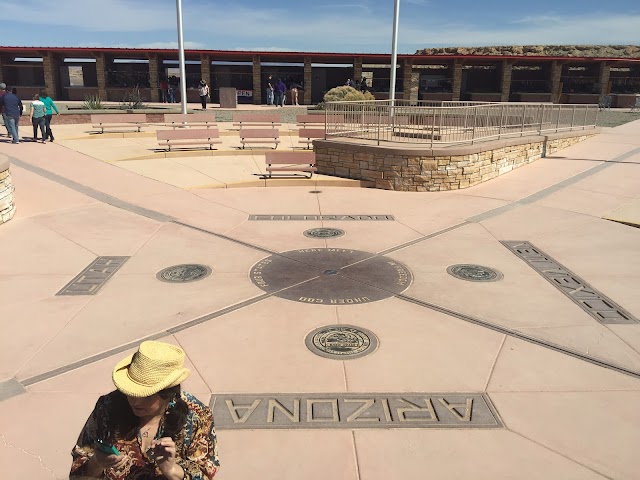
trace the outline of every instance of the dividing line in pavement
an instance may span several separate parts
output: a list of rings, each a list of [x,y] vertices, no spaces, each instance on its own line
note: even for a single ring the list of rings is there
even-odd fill
[[[12,164],[69,188],[99,201],[130,212],[161,222],[166,222],[173,221],[174,218],[156,211],[146,209],[81,184],[42,168],[34,166],[26,162],[10,156],[10,162]]]
[[[605,361],[586,355],[550,342],[545,341],[505,327],[498,325],[434,304],[427,302],[402,294],[397,294],[397,298],[459,319],[497,332],[506,335],[576,358],[632,377],[640,379],[640,372],[635,371],[609,363]]]

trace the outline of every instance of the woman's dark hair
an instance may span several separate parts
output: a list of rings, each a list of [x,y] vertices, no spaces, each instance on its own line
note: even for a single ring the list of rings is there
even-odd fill
[[[47,91],[43,89],[43,90],[40,91],[39,96],[43,98],[45,98],[49,96]]]
[[[117,438],[128,440],[134,439],[137,434],[139,425],[139,419],[133,412],[127,400],[126,395],[119,391],[113,392],[111,413],[109,421],[109,429],[112,442]],[[169,404],[163,418],[163,436],[170,437],[175,440],[179,435],[185,426],[189,410],[188,406],[180,395],[181,389],[180,385],[161,390],[158,394],[163,400],[168,400]]]

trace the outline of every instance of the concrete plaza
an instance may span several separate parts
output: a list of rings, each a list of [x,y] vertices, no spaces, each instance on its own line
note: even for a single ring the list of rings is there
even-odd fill
[[[264,180],[264,150],[239,151],[236,133],[221,124],[223,143],[218,151],[158,153],[152,127],[142,134],[90,134],[91,125],[54,125],[56,143],[13,145],[0,138],[0,154],[10,158],[17,208],[15,218],[0,226],[0,308],[3,332],[0,351],[0,460],[3,479],[64,479],[69,471],[71,447],[99,395],[112,391],[111,368],[143,339],[162,339],[184,347],[192,373],[183,387],[214,408],[218,430],[222,480],[320,479],[351,480],[416,479],[636,479],[640,477],[640,322],[640,230],[629,224],[640,224],[640,120],[616,128],[481,185],[456,192],[406,193],[363,188],[362,182],[321,176]],[[363,328],[378,338],[377,348],[364,357],[343,360],[317,356],[304,344],[308,333],[330,324]],[[94,295],[57,295],[98,257],[128,257]],[[163,268],[181,264],[203,264],[211,269],[210,276],[187,284],[161,282],[156,276]],[[394,291],[377,269],[353,268],[374,258],[406,270],[411,281]],[[464,281],[447,273],[448,266],[478,264],[503,275],[491,282]],[[517,249],[537,252],[567,274],[559,286]],[[623,319],[598,315],[576,300],[585,292],[626,313]],[[284,266],[263,281],[255,266],[267,258]],[[311,238],[302,233],[313,228],[341,229],[345,234],[334,238]],[[276,406],[263,418],[251,417],[253,399]],[[348,285],[349,295],[337,299],[330,275]],[[299,148],[294,134],[283,137],[282,150]],[[264,283],[285,279],[286,287],[271,291]],[[358,261],[340,263],[339,254],[361,255]],[[295,401],[308,409],[292,421]]]

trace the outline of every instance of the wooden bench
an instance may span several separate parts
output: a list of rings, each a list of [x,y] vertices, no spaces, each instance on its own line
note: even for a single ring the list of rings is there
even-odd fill
[[[312,114],[302,114],[300,115],[296,115],[296,122],[298,126],[304,127],[310,124],[315,126],[320,125],[325,126],[325,114],[319,114],[316,115]]]
[[[174,128],[182,127],[186,125],[191,126],[197,126],[216,127],[216,119],[214,113],[202,113],[198,114],[164,114],[164,125],[173,127]]]
[[[208,128],[204,129],[157,130],[157,136],[158,144],[162,147],[167,148],[169,152],[172,146],[197,145],[209,145],[209,149],[213,149],[213,145],[223,143],[219,138],[219,132],[217,128]]]
[[[272,177],[273,172],[306,172],[310,174],[308,178],[311,178],[316,170],[316,162],[315,153],[309,152],[269,152],[265,154],[266,171],[268,178]]]
[[[300,138],[298,143],[306,143],[306,148],[309,149],[311,148],[311,145],[314,139],[325,139],[325,128],[302,128],[297,132]]]
[[[239,134],[242,145],[242,149],[244,149],[246,143],[262,143],[260,144],[274,143],[274,150],[280,142],[279,137],[279,130],[276,128],[265,128],[261,129],[257,128],[252,129],[250,128],[240,128]]]
[[[105,129],[129,127],[135,127],[139,133],[141,131],[141,127],[146,123],[146,114],[133,114],[125,113],[123,114],[99,114],[91,115],[92,128],[98,128],[102,131],[99,133],[104,133]]]
[[[234,114],[233,119],[233,126],[245,127],[248,126],[281,126],[281,117],[277,114]]]

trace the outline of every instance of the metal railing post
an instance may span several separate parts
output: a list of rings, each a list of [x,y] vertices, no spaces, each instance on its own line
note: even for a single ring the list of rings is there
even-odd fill
[[[436,108],[434,108],[433,111],[432,119],[431,138],[431,144],[430,142],[431,147],[433,147],[435,132],[435,124],[436,112]]]
[[[521,137],[524,136],[525,125],[526,113],[526,109],[527,105],[525,103],[523,106],[522,118],[521,127]]]
[[[558,105],[558,113],[556,125],[556,133],[557,133],[559,129],[560,121],[562,106],[560,105]]]
[[[539,132],[537,133],[541,134],[543,129],[544,116],[545,110],[545,106],[546,105],[542,104],[541,111],[541,117],[540,119]]]
[[[380,127],[382,119],[382,111],[381,108],[378,112],[377,132],[377,144],[379,147],[380,143]]]
[[[501,106],[501,115],[499,123],[499,127],[498,138],[499,140],[501,137],[502,130],[504,119],[504,110],[505,106],[503,103]]]
[[[585,109],[585,115],[583,123],[583,130],[587,129],[586,128],[587,119],[588,113],[588,105]]]
[[[478,108],[476,107],[472,107],[474,111],[474,122],[472,132],[471,144],[473,144],[475,139],[476,126],[477,124]]]

